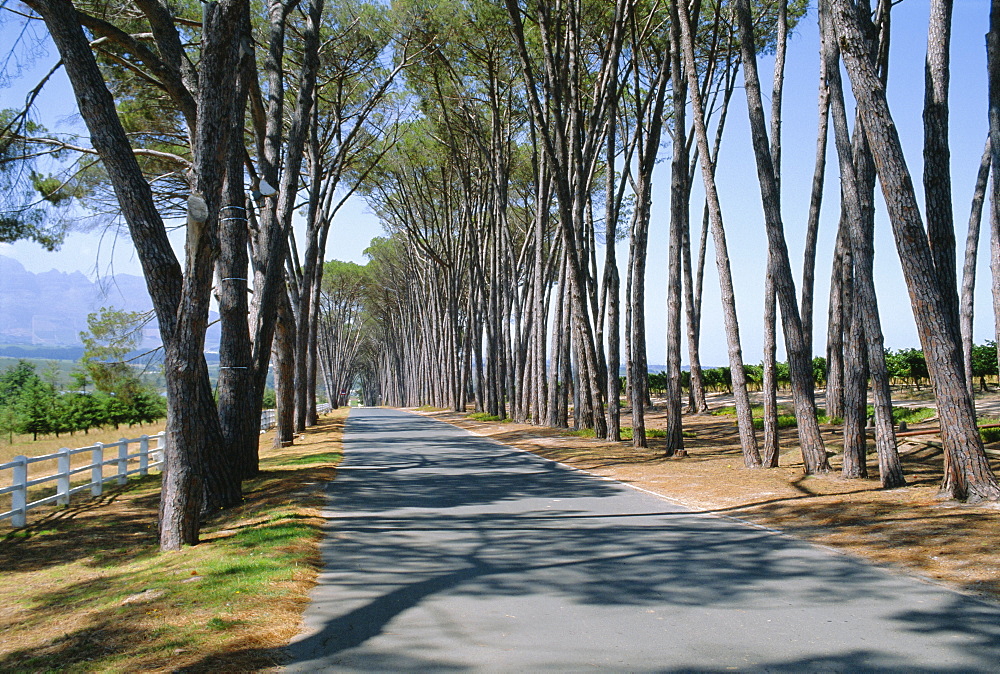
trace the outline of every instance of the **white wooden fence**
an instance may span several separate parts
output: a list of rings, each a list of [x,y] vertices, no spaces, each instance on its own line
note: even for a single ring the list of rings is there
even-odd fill
[[[0,464],[0,472],[7,470],[12,471],[12,485],[0,489],[0,495],[11,494],[11,506],[9,511],[0,513],[0,521],[9,519],[14,527],[25,527],[28,511],[49,504],[68,505],[73,494],[88,490],[93,495],[102,495],[104,483],[113,482],[123,486],[130,475],[145,475],[152,469],[163,466],[164,432],[153,436],[144,435],[135,439],[122,439],[114,443],[96,443],[90,446],[76,449],[63,448],[54,453],[35,457],[17,456],[13,461]],[[56,460],[58,467],[55,474],[29,479],[29,466],[37,462]],[[28,490],[32,487],[55,482],[56,493],[29,503]],[[90,464],[72,468],[72,456],[90,452]],[[90,481],[76,486],[71,486],[73,476],[90,472]],[[109,476],[105,476],[105,466],[117,466],[116,472]],[[138,444],[137,451],[130,453],[130,447]],[[105,451],[110,450],[111,458],[105,458]],[[151,446],[150,440],[155,440],[155,446]]]
[[[27,511],[50,504],[68,505],[73,494],[88,490],[94,496],[102,495],[104,483],[112,482],[123,486],[130,475],[147,475],[149,470],[162,467],[164,459],[165,432],[152,436],[145,435],[134,439],[123,439],[113,443],[99,443],[76,449],[63,448],[54,453],[34,457],[18,456],[12,461],[0,465],[0,474],[9,470],[12,475],[11,485],[0,489],[0,496],[11,494],[10,510],[0,513],[0,522],[9,518],[14,527],[26,527]],[[57,473],[29,480],[29,466],[40,462],[57,460]],[[55,482],[56,493],[29,503],[28,490],[34,486]],[[262,410],[260,429],[262,433],[276,425],[275,409]],[[72,467],[72,456],[90,452],[90,464]],[[73,476],[90,472],[90,482],[71,486]],[[317,414],[324,414],[333,410],[329,402],[317,405]],[[105,466],[116,466],[116,473],[105,476]],[[137,444],[138,450],[130,454],[130,447]],[[114,458],[105,458],[106,453],[109,449]],[[155,446],[150,445],[151,440],[155,441]]]
[[[260,428],[260,432],[263,433],[272,428],[276,425],[276,409],[265,409],[267,410],[262,410]]]
[[[261,418],[260,431],[262,434],[276,425],[276,410],[272,409],[262,410]],[[325,414],[332,411],[332,405],[329,403],[321,403],[316,406],[317,414]]]

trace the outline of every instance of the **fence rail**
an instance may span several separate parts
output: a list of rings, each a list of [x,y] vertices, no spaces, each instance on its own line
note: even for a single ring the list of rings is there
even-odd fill
[[[261,414],[260,432],[263,433],[274,427],[277,423],[276,410],[272,409],[264,409]],[[321,403],[316,406],[316,410],[317,414],[326,414],[333,410],[331,403]]]
[[[75,449],[63,448],[56,452],[36,457],[17,456],[10,462],[0,464],[0,473],[9,470],[12,476],[12,485],[0,489],[0,496],[11,494],[10,510],[0,513],[0,521],[9,519],[14,527],[26,527],[27,511],[51,504],[68,505],[72,495],[89,490],[91,495],[98,496],[103,493],[103,485],[111,481],[123,486],[131,475],[147,475],[151,469],[162,468],[164,461],[165,431],[153,436],[144,435],[134,439],[123,438],[114,443],[95,443],[89,446]],[[57,470],[54,474],[29,479],[29,465],[52,460],[57,461]],[[55,493],[29,502],[29,488],[55,482]],[[275,409],[262,410],[260,428],[262,433],[276,425]],[[72,457],[90,452],[90,464],[73,467]],[[89,482],[72,486],[73,477],[90,472]],[[329,402],[317,405],[317,414],[324,414],[333,410]],[[104,475],[106,466],[117,466],[116,472],[108,476]],[[130,447],[138,443],[138,451],[130,454]],[[114,455],[107,459],[109,449]],[[155,440],[155,447],[150,445],[150,440]]]
[[[48,504],[68,505],[73,494],[89,490],[92,495],[102,495],[104,483],[113,482],[122,486],[132,474],[147,475],[149,470],[163,466],[164,432],[151,436],[146,435],[133,439],[123,438],[115,443],[100,443],[77,449],[62,448],[58,452],[34,457],[18,456],[12,461],[0,465],[0,471],[8,470],[12,471],[12,485],[0,489],[0,495],[11,494],[10,510],[0,513],[0,522],[9,518],[14,527],[25,527],[28,511]],[[57,460],[57,473],[50,475],[29,479],[29,466],[36,463]],[[54,482],[56,489],[54,494],[29,502],[29,488]],[[72,467],[72,456],[90,452],[90,463],[84,466]],[[71,485],[73,476],[90,472],[90,481],[76,486]],[[105,476],[105,466],[116,466],[117,470],[113,475]],[[111,458],[105,458],[107,449],[116,454]],[[130,453],[130,447],[137,444],[139,448],[135,453]],[[156,447],[150,447],[150,440],[156,440]],[[130,469],[129,463],[137,466]]]

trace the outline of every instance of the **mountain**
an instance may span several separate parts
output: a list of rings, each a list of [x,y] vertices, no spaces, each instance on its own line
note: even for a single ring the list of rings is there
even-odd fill
[[[54,346],[80,346],[79,333],[87,329],[87,316],[104,306],[129,311],[148,311],[153,307],[142,276],[119,274],[92,281],[80,272],[67,273],[54,270],[37,274],[27,271],[21,263],[14,259],[0,255],[0,344]],[[142,348],[152,348],[161,344],[155,320],[143,330]],[[218,325],[209,330],[207,345],[210,351],[218,342]]]

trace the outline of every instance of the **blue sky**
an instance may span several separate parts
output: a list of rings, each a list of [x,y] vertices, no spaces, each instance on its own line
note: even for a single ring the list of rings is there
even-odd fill
[[[766,249],[759,192],[748,127],[743,89],[734,94],[718,169],[718,181],[736,286],[745,361],[760,361],[762,288]],[[951,84],[951,140],[956,236],[963,251],[972,189],[987,130],[985,45],[989,0],[955,0]],[[783,126],[783,214],[794,274],[798,283],[815,148],[818,42],[814,11],[810,11],[790,40],[786,75]],[[919,186],[921,171],[923,78],[928,0],[906,0],[894,7],[889,89],[890,103],[915,183]],[[60,252],[48,253],[33,243],[0,244],[0,254],[19,259],[30,271],[79,270],[92,277],[112,271],[139,274],[139,267],[128,241],[97,234],[71,234]],[[888,221],[883,209],[877,215],[876,282],[887,347],[919,346]],[[665,275],[669,177],[669,162],[662,162],[656,175],[647,282],[647,319],[650,362],[662,362],[664,353]],[[831,255],[839,211],[836,160],[831,139],[817,263],[816,340],[819,354],[825,341],[827,297]],[[371,238],[382,234],[381,226],[360,200],[353,200],[340,212],[331,232],[326,258],[364,262],[363,252]],[[707,264],[702,353],[703,363],[718,366],[728,362],[712,251]],[[60,78],[39,98],[39,120],[58,131],[82,127],[69,106],[68,85]],[[989,283],[988,240],[981,241],[975,334],[977,343],[993,337]],[[29,76],[0,91],[0,106],[16,107],[33,83]],[[702,192],[698,176],[692,201],[693,222],[700,222]],[[33,65],[32,72],[45,72],[56,59],[52,50]],[[16,26],[11,21],[0,27],[0,43],[10,45]],[[771,59],[760,62],[761,77],[770,79]],[[619,260],[627,255],[627,244],[620,244]]]

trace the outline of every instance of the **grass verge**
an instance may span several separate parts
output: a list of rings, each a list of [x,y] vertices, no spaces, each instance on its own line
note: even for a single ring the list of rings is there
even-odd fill
[[[500,416],[488,414],[488,413],[483,412],[481,413],[472,413],[467,415],[467,418],[477,421],[484,422],[495,422],[508,423],[512,422],[512,418],[501,418]]]
[[[281,649],[297,631],[302,610],[320,565],[317,543],[321,536],[322,485],[334,477],[341,454],[340,441],[346,408],[325,417],[292,447],[270,449],[271,433],[261,437],[261,475],[244,483],[245,503],[214,517],[202,528],[202,543],[175,553],[159,553],[155,537],[160,478],[150,476],[31,522],[29,528],[7,535],[0,549],[0,633],[0,671],[253,671],[281,664]]]
[[[566,431],[565,435],[576,437],[591,438],[596,438],[594,429],[581,429]],[[666,438],[667,432],[661,429],[646,428],[645,433],[647,438]],[[623,426],[620,429],[620,437],[622,441],[629,441],[633,439],[633,427]],[[694,437],[694,434],[689,434],[684,431],[684,437]]]

